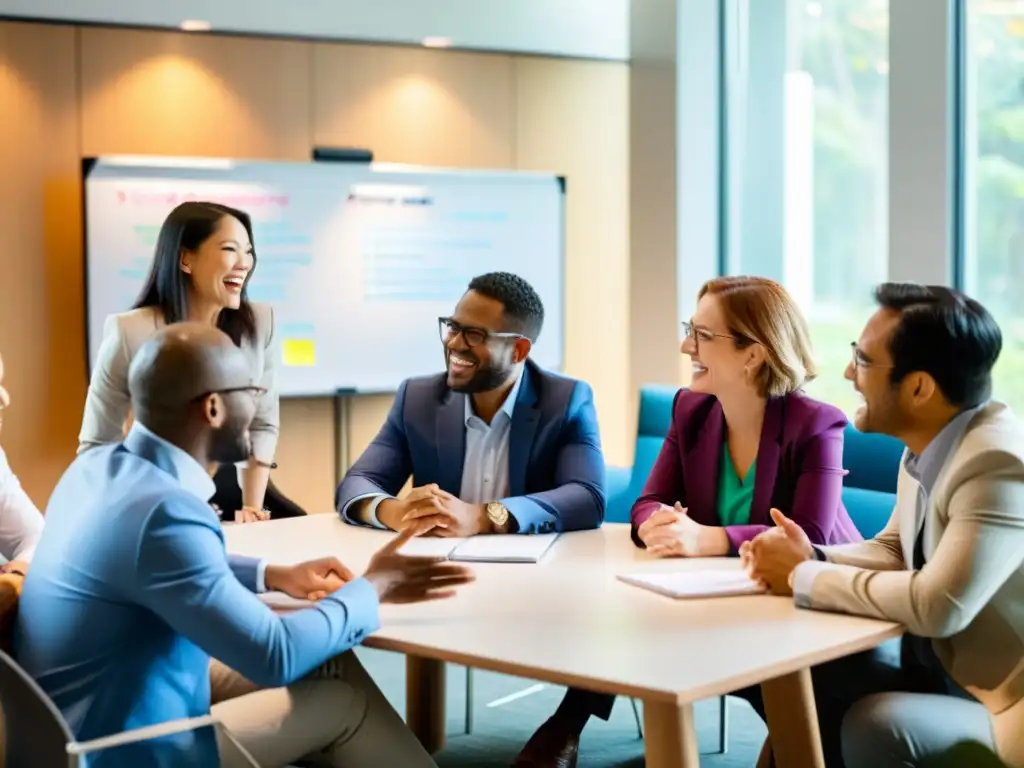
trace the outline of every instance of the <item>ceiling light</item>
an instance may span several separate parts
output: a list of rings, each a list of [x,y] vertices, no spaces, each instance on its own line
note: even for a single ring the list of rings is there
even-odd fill
[[[180,27],[183,31],[200,32],[209,31],[213,28],[209,21],[201,20],[185,20],[181,22]]]
[[[451,46],[452,42],[450,38],[437,36],[430,36],[423,38],[422,45],[426,47],[439,48],[446,48]]]

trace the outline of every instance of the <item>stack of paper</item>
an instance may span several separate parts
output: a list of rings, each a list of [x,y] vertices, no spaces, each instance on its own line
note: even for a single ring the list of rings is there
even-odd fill
[[[766,591],[764,587],[752,580],[741,570],[720,570],[687,571],[668,573],[655,573],[620,575],[619,579],[629,584],[656,592],[674,598],[703,598],[758,594]]]

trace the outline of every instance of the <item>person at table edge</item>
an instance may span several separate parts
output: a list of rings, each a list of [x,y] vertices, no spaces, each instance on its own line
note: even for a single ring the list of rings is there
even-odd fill
[[[403,381],[382,429],[345,476],[336,493],[336,506],[342,518],[351,523],[398,530],[418,520],[434,526],[431,534],[462,537],[488,533],[548,533],[598,528],[605,512],[604,463],[591,387],[586,383],[543,370],[528,358],[543,326],[544,307],[536,291],[521,277],[503,271],[474,277],[451,317],[438,319],[447,372]],[[411,474],[414,488],[403,500],[395,498]]]
[[[807,324],[795,302],[780,284],[766,278],[737,276],[714,279],[702,286],[693,318],[686,324],[681,351],[693,360],[692,384],[675,396],[671,426],[642,493],[631,510],[633,542],[655,556],[707,557],[736,555],[740,546],[771,526],[770,509],[785,509],[812,540],[823,545],[862,539],[841,502],[843,439],[847,419],[839,409],[807,397],[799,389],[816,376]],[[557,711],[532,737],[514,765],[575,767],[581,732],[592,715],[608,719],[614,700],[612,696],[570,688]]]
[[[5,452],[0,446],[0,554],[8,561],[0,567],[0,572],[24,577],[43,530],[44,518],[23,488],[8,463]],[[2,430],[4,412],[10,405],[10,396],[3,385],[4,363],[0,355],[0,430]]]
[[[748,569],[778,594],[793,594],[797,607],[883,619],[902,624],[907,631],[891,653],[884,648],[814,667],[813,678],[825,763],[855,768],[882,768],[924,765],[959,742],[971,740],[996,749],[1001,759],[1014,768],[1024,767],[1024,463],[1024,428],[1008,407],[991,398],[993,368],[1002,350],[1002,332],[982,304],[949,287],[884,284],[875,292],[879,307],[855,343],[846,376],[864,399],[853,420],[859,430],[892,435],[907,445],[898,476],[896,504],[888,524],[873,540],[849,545],[819,547],[778,513],[779,526],[743,547]]]

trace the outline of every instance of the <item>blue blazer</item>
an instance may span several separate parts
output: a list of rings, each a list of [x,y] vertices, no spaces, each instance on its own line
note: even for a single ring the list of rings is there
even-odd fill
[[[585,383],[546,371],[527,360],[512,416],[508,449],[510,498],[500,499],[519,523],[519,533],[583,530],[597,528],[603,522],[605,509],[604,463],[591,387]],[[352,500],[375,494],[396,495],[411,475],[415,486],[434,484],[457,497],[460,493],[465,450],[465,395],[449,390],[444,373],[403,381],[382,430],[350,469],[337,490],[335,500],[339,515]]]
[[[124,442],[87,450],[73,462],[56,487],[46,510],[47,523],[20,598],[15,637],[16,658],[62,711],[77,739],[83,741],[174,719],[201,716],[210,712],[209,668],[211,655],[263,687],[288,685],[361,640],[380,626],[376,590],[364,579],[356,579],[311,607],[284,615],[275,614],[257,598],[264,564],[256,559],[226,556],[220,521],[207,502],[215,487],[206,470],[187,454],[135,424]],[[91,768],[172,768],[184,765],[211,768],[220,765],[215,735],[210,728],[101,752],[89,761]]]

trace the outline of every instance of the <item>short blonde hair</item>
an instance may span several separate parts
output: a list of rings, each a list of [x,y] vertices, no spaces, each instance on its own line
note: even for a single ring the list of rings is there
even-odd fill
[[[698,300],[706,295],[715,295],[725,316],[729,331],[735,338],[738,346],[743,347],[755,343],[760,344],[765,354],[765,363],[758,372],[754,383],[761,395],[766,397],[787,395],[817,377],[817,368],[813,360],[809,329],[805,318],[793,299],[780,284],[767,278],[752,276],[728,276],[710,280],[703,285],[698,295]]]

